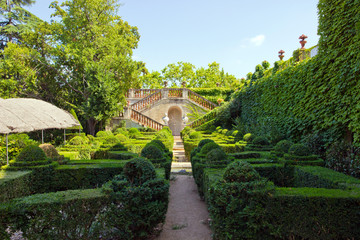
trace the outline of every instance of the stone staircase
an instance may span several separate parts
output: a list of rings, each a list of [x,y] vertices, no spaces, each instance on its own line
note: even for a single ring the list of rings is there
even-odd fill
[[[180,172],[192,172],[191,163],[186,159],[184,147],[182,140],[180,136],[174,136],[174,140],[173,151],[174,158],[172,163],[171,172],[177,173]]]

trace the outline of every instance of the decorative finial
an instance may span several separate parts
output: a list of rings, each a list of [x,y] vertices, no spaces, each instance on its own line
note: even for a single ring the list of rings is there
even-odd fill
[[[305,49],[305,44],[308,42],[304,40],[307,38],[309,38],[305,35],[303,34],[298,38],[301,39],[300,43],[302,47],[301,48],[301,49]]]
[[[283,50],[281,50],[277,53],[279,53],[279,56],[280,60],[283,60],[284,56],[283,54],[286,52]]]

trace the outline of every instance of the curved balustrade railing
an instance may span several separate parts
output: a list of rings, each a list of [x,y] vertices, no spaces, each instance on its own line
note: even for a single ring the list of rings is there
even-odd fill
[[[171,88],[173,89],[168,89],[168,98],[182,98],[183,96],[183,91],[185,90],[180,88],[180,89]]]
[[[129,89],[126,95],[127,98],[144,98],[154,93],[155,92],[159,91],[159,89]]]
[[[206,99],[200,95],[190,90],[188,90],[188,99],[189,99],[200,105],[205,108],[211,110],[219,106],[210,101]]]
[[[156,90],[158,91],[154,92],[141,100],[131,105],[131,108],[137,111],[140,111],[144,109],[145,108],[150,107],[150,105],[162,99],[162,94],[161,90]]]
[[[164,125],[152,119],[137,111],[132,109],[129,110],[131,110],[131,114],[130,115],[132,120],[139,123],[140,124],[144,126],[149,127],[156,130],[160,130],[162,129]]]

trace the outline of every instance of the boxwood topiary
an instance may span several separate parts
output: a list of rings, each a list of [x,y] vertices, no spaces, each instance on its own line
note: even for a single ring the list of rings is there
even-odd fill
[[[223,161],[227,160],[227,154],[220,148],[216,148],[207,153],[206,158],[207,163],[210,163]]]
[[[311,154],[309,149],[303,144],[294,144],[290,147],[289,152],[290,155],[303,156],[309,156]]]
[[[119,139],[120,142],[127,142],[128,140],[128,139],[124,134],[120,133],[118,133],[118,135],[117,133],[115,137]]]
[[[154,145],[147,145],[142,149],[141,153],[141,157],[144,157],[148,159],[159,159],[163,158],[163,151],[159,149],[160,148]]]
[[[55,147],[51,144],[42,144],[38,146],[44,151],[44,152],[46,156],[47,157],[53,159],[51,158],[55,158],[59,156],[58,152]]]
[[[199,132],[195,132],[197,131],[193,132],[192,132],[189,137],[191,139],[201,139],[202,138],[202,134]]]
[[[262,136],[258,136],[260,137],[255,137],[252,141],[253,144],[257,145],[266,146],[270,145],[270,144],[267,138]]]
[[[287,140],[283,140],[279,141],[276,145],[275,144],[274,151],[284,153],[288,153],[290,148],[293,144],[291,141]]]
[[[156,178],[156,172],[154,167],[152,163],[149,161],[143,158],[139,157],[140,158],[135,158],[132,160],[126,163],[123,170],[123,173],[127,180],[132,184],[136,185],[140,185],[147,181],[151,180]]]
[[[90,143],[88,142],[90,142],[88,138],[84,136],[76,136],[70,140],[68,144],[71,145],[75,145],[77,146],[82,145],[86,145]]]
[[[106,137],[105,138],[103,142],[105,144],[116,144],[120,143],[119,137],[118,139],[116,136],[108,136]]]
[[[254,140],[255,136],[253,134],[249,133],[248,133],[243,136],[243,140],[247,142],[252,142]]]
[[[200,153],[205,155],[212,150],[216,148],[220,148],[220,146],[214,142],[210,142],[206,144],[201,148]]]
[[[154,144],[154,145],[159,147],[159,149],[164,150],[162,151],[168,150],[162,141],[157,139],[155,139],[151,141],[150,144]]]
[[[100,131],[96,133],[96,137],[100,137],[104,138],[109,136],[113,136],[113,133],[110,131]]]
[[[43,150],[39,147],[35,145],[30,145],[26,147],[20,152],[20,153],[17,158],[17,161],[31,162],[32,161],[39,161],[46,160],[46,156]]]
[[[247,182],[251,181],[260,180],[261,178],[259,174],[248,162],[244,161],[236,161],[228,165],[224,173],[223,177],[226,182]]]
[[[204,139],[200,141],[198,145],[198,151],[200,151],[202,147],[206,144],[211,142],[215,143],[214,140],[210,139]]]

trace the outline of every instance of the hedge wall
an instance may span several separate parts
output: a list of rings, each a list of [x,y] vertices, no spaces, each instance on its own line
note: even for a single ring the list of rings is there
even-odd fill
[[[310,134],[315,130],[327,135],[325,141],[330,142],[348,135],[354,135],[355,140],[359,144],[360,130],[360,114],[359,110],[360,94],[360,51],[360,6],[359,1],[320,0],[318,5],[319,13],[319,23],[318,34],[320,35],[318,56],[296,64],[274,74],[252,82],[235,94],[234,99],[217,114],[215,124],[231,129],[234,123],[239,131],[255,133],[257,135],[268,136],[273,140],[289,137],[298,141],[300,136]]]
[[[360,239],[360,231],[358,227],[360,221],[360,180],[339,173],[325,168],[309,166],[286,166],[278,164],[254,164],[254,168],[263,176],[274,182],[277,186],[273,193],[251,199],[243,194],[236,184],[224,182],[222,176],[225,169],[204,169],[202,180],[205,199],[209,206],[210,216],[213,220],[214,239],[259,239],[259,235],[263,239]],[[249,204],[248,208],[238,208],[245,203]],[[248,218],[243,218],[245,209]],[[244,226],[249,227],[244,232]],[[260,213],[261,219],[257,217]]]

